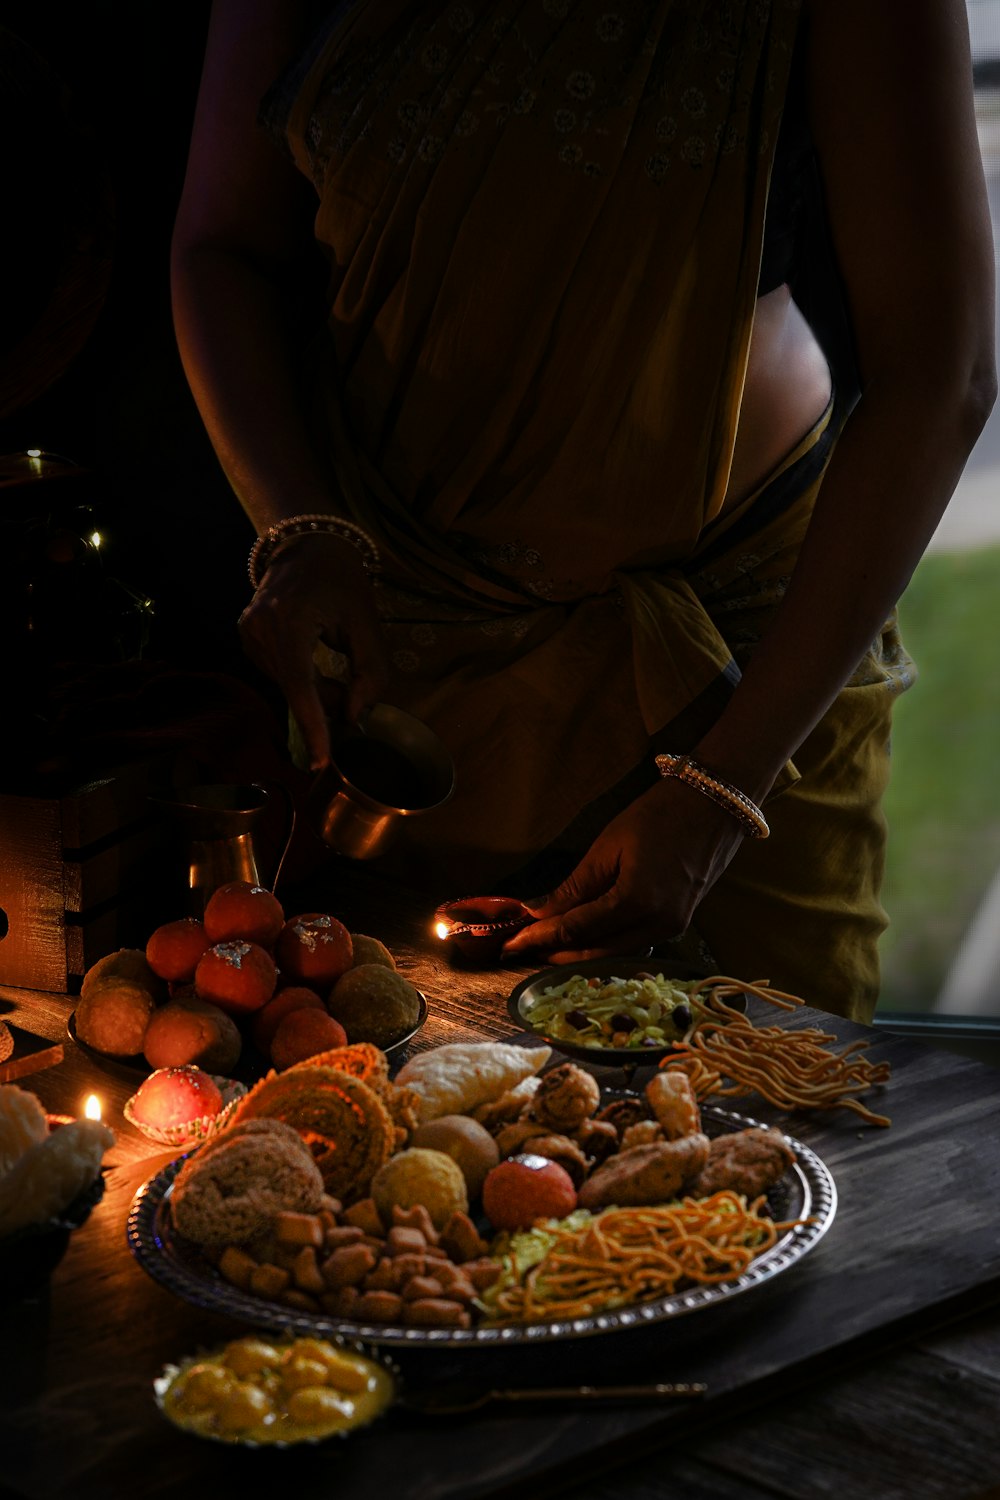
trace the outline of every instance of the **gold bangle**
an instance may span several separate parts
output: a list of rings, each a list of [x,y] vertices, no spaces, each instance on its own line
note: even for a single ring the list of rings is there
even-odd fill
[[[379,570],[379,551],[373,539],[363,528],[348,520],[321,512],[288,517],[270,527],[255,541],[248,559],[248,572],[251,585],[254,589],[258,587],[268,565],[272,553],[278,543],[290,537],[323,534],[339,536],[348,541],[360,551],[364,570],[370,573]]]
[[[662,776],[680,779],[722,807],[738,820],[749,836],[762,839],[769,836],[769,826],[760,808],[745,794],[736,787],[719,779],[686,755],[660,754],[655,757],[655,765]]]

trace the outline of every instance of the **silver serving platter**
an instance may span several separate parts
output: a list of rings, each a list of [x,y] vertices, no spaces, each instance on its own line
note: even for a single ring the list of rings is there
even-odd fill
[[[819,1156],[802,1143],[786,1135],[797,1161],[769,1196],[773,1214],[777,1220],[806,1219],[810,1221],[787,1230],[737,1278],[724,1283],[692,1286],[660,1299],[574,1319],[500,1328],[483,1326],[466,1329],[436,1329],[364,1324],[290,1309],[241,1291],[224,1280],[192,1244],[175,1233],[170,1219],[170,1193],[184,1157],[169,1164],[139,1189],[132,1203],[126,1227],[130,1250],[146,1273],[187,1302],[266,1329],[358,1339],[373,1344],[426,1349],[491,1349],[577,1338],[641,1328],[717,1305],[758,1287],[790,1269],[812,1250],[832,1224],[837,1208],[837,1190],[831,1173]],[[701,1111],[704,1133],[716,1135],[764,1123],[706,1104]]]

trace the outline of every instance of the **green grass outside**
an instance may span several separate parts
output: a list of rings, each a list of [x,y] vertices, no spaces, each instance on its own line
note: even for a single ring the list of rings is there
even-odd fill
[[[919,670],[917,684],[898,701],[894,717],[892,778],[886,802],[890,833],[884,901],[891,923],[882,943],[883,982],[880,1012],[929,1010],[978,903],[1000,862],[1000,665],[996,662],[998,602],[1000,595],[1000,546],[970,552],[928,555],[922,560],[900,605],[902,637]]]

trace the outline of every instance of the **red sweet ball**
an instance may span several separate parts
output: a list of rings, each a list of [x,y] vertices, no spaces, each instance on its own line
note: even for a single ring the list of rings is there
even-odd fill
[[[154,930],[146,945],[146,961],[160,978],[170,981],[184,983],[192,980],[201,957],[211,944],[202,922],[198,918],[188,917],[165,923]]]
[[[351,967],[353,960],[353,942],[348,928],[331,914],[307,913],[286,920],[275,946],[275,958],[282,972],[293,979],[320,990],[329,988]]]
[[[204,927],[211,944],[235,940],[252,941],[266,948],[272,947],[285,921],[285,912],[280,902],[269,890],[246,881],[237,881],[223,885],[214,891],[205,908]]]
[[[347,1045],[347,1035],[343,1027],[323,1009],[318,1011],[310,1007],[304,1007],[290,1012],[279,1022],[272,1040],[270,1058],[274,1067],[280,1071],[324,1052]]]
[[[232,1015],[248,1014],[259,1010],[271,998],[278,980],[274,962],[264,948],[252,942],[235,941],[213,945],[201,958],[195,972],[195,987],[198,996]]]
[[[557,1163],[532,1153],[524,1153],[501,1162],[487,1173],[482,1190],[483,1209],[494,1229],[515,1231],[530,1228],[538,1219],[563,1218],[577,1207],[577,1193],[572,1180],[564,1168]]]
[[[259,1051],[266,1057],[270,1055],[272,1040],[280,1022],[293,1011],[304,1008],[326,1010],[320,995],[305,987],[291,986],[277,992],[262,1008],[255,1013],[250,1024],[251,1039]]]
[[[186,1124],[196,1119],[216,1116],[222,1108],[224,1097],[212,1076],[193,1066],[177,1066],[154,1071],[141,1084],[132,1102],[134,1118],[146,1125],[163,1129]]]

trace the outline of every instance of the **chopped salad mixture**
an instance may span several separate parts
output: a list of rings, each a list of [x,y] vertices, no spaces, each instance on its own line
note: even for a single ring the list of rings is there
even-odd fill
[[[522,1015],[531,1028],[552,1039],[595,1048],[609,1047],[635,1049],[666,1046],[683,1038],[705,1011],[693,994],[701,981],[668,980],[661,974],[640,974],[628,979],[573,976],[563,984],[545,987],[536,997],[521,1004]]]

